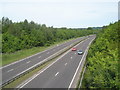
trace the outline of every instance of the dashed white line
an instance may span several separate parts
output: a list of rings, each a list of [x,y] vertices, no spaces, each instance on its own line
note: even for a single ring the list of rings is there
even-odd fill
[[[58,72],[54,75],[56,76],[60,73]]]
[[[22,88],[30,82],[39,75],[46,70],[59,60],[61,59],[59,58],[61,58],[71,51],[72,50],[69,50],[61,56],[54,62],[47,67],[43,70],[42,71],[41,73],[41,71],[32,78],[29,80],[26,81],[28,82],[24,82],[17,87],[18,88]],[[77,43],[76,47],[78,45]]]
[[[37,57],[40,58],[41,58],[41,56]]]
[[[15,69],[11,69],[6,72],[10,72],[14,70]]]
[[[79,63],[79,64],[73,77],[71,82],[70,83],[69,88],[68,86],[68,90],[70,90],[71,87],[72,89],[72,85],[78,71],[78,69],[79,69],[82,62],[86,57],[84,56],[87,54],[89,47],[89,45],[88,45],[85,51],[85,52],[82,57],[80,62]],[[92,43],[92,41],[95,39],[92,39],[91,42],[90,42],[88,43]]]
[[[6,65],[2,67],[0,67],[0,69],[4,68],[17,63],[27,59],[37,55],[42,53],[48,50],[50,50],[54,48],[55,46],[49,48],[48,49],[43,51],[30,56],[22,59],[14,62],[10,64]],[[61,45],[62,45],[62,44],[61,43]]]
[[[65,67],[67,64],[68,63],[65,63]]]
[[[75,52],[75,54],[76,54],[76,53]]]
[[[30,61],[26,62],[28,63],[32,62]]]
[[[25,82],[18,86],[17,88],[22,88],[30,82],[39,75],[50,67],[55,63],[61,59],[59,58],[61,58],[71,51],[72,50],[69,50],[61,56],[54,62],[47,67],[41,72],[40,72],[34,76],[34,78],[29,79],[31,80],[27,80],[27,82]],[[82,41],[78,44],[74,46],[77,46],[82,43],[84,42]],[[39,64],[39,63],[38,62],[38,64]]]
[[[72,56],[71,59],[73,58]]]

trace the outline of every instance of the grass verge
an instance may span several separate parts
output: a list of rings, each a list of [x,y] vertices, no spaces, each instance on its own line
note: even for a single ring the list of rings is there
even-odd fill
[[[83,77],[85,72],[84,72],[86,65],[86,61],[83,67],[78,81],[77,85],[76,90],[78,90],[83,86],[80,86],[80,82],[81,84],[82,85],[81,79],[83,74]],[[83,80],[83,79],[82,78],[82,80]]]
[[[55,60],[57,60],[57,58],[58,58],[65,52],[71,48],[73,46],[71,46],[68,48],[63,52],[58,55],[60,56],[57,56],[52,59],[50,59],[50,60],[35,68],[31,71],[30,72],[25,74],[20,77],[16,78],[15,80],[4,86],[2,87],[5,88],[14,88],[19,85],[24,81],[28,79],[28,78],[32,76],[43,68],[51,63]],[[78,42],[74,44],[75,45],[81,42],[81,41]]]
[[[21,84],[21,83],[29,78],[42,69],[50,64],[57,59],[53,59],[51,60],[50,60],[46,62],[37,68],[30,72],[26,74],[12,82],[3,87],[3,89],[8,88],[14,88]]]
[[[61,42],[54,42],[56,43],[49,45],[51,46],[38,47],[34,47],[30,49],[26,49],[18,51],[14,53],[10,53],[2,54],[2,62],[0,62],[0,65],[4,66],[11,63],[19,60],[27,57],[37,53],[45,50],[49,48],[51,48],[58,44],[65,43],[63,42],[69,41],[74,39],[76,38],[72,38],[72,39],[60,41]],[[1,63],[2,63],[2,64],[1,65]]]

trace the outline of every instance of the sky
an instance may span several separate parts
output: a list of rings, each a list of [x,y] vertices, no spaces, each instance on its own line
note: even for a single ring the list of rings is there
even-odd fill
[[[78,28],[96,27],[100,27],[106,25],[110,24],[108,23],[113,23],[118,20],[118,1],[120,0],[0,0],[0,16],[3,17],[7,17],[14,22],[18,22],[23,21],[26,19],[30,22],[31,21],[33,21],[40,24],[45,24],[48,26],[59,27]]]
[[[118,3],[118,20],[120,20],[120,0]]]

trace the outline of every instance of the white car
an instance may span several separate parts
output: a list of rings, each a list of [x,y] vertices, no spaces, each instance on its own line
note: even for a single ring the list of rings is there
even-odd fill
[[[78,50],[78,55],[82,55],[83,53],[83,51],[82,50]]]

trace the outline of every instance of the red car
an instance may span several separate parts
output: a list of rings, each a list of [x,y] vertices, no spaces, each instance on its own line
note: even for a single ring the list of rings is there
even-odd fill
[[[76,51],[77,49],[76,48],[72,48],[72,51]]]

